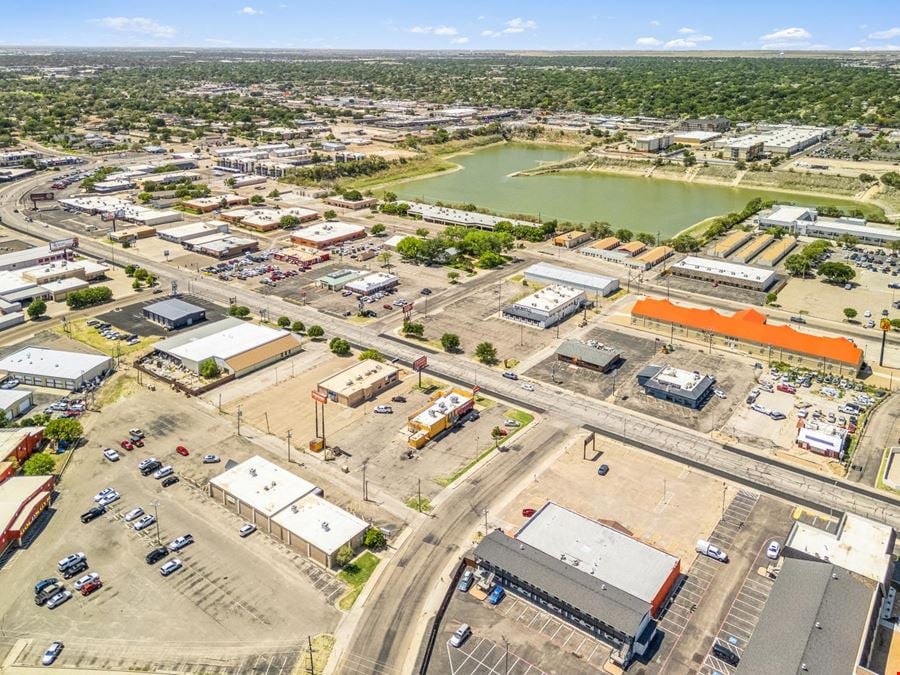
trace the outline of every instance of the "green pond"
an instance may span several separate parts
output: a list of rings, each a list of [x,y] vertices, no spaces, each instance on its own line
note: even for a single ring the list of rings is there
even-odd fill
[[[564,159],[574,154],[568,149],[519,144],[503,144],[456,156],[451,160],[461,166],[462,170],[397,184],[389,188],[404,199],[458,204],[471,203],[501,214],[532,214],[544,220],[554,219],[575,222],[607,221],[613,226],[670,236],[708,217],[741,210],[752,198],[776,199],[804,205],[830,205],[859,208],[860,204],[847,200],[838,200],[800,194],[608,174],[554,174],[526,177],[510,177],[512,173]]]

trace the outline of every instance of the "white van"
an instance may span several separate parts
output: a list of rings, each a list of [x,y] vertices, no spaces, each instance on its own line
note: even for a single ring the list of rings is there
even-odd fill
[[[173,474],[174,470],[171,465],[166,465],[157,470],[153,475],[155,479],[159,480]]]

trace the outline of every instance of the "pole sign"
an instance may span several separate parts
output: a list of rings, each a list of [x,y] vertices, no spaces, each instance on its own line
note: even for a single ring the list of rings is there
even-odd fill
[[[427,367],[428,361],[427,356],[423,355],[418,358],[413,362],[412,366],[415,371],[420,371]]]
[[[478,393],[481,389],[482,388],[478,385],[474,385],[472,388],[472,393],[474,394]]]
[[[323,404],[327,404],[327,396],[324,394],[315,390],[311,390],[311,398],[314,400],[319,402]]]
[[[77,248],[79,243],[77,237],[70,238],[53,241],[49,243],[49,247],[50,251],[56,251],[71,248]]]
[[[54,200],[54,192],[44,192],[42,193],[31,193],[28,198],[33,202],[44,201],[50,201]]]
[[[892,330],[892,325],[890,319],[884,316],[880,321],[880,329],[886,332]]]

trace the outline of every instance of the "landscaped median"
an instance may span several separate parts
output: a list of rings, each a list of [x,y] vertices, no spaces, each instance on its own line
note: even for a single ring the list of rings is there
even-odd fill
[[[338,578],[350,587],[350,591],[339,600],[339,608],[346,611],[350,610],[365,585],[379,563],[380,559],[370,551],[366,551],[345,566],[338,574]]]

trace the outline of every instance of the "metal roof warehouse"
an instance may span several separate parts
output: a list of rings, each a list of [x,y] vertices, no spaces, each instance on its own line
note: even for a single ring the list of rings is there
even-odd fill
[[[106,374],[113,370],[113,358],[104,355],[83,353],[33,347],[26,347],[0,360],[0,368],[24,383],[31,385],[73,389],[85,382]]]
[[[582,290],[590,294],[599,294],[604,297],[619,289],[619,279],[574,270],[545,263],[538,263],[528,267],[523,274],[527,280],[545,284],[559,284]]]

